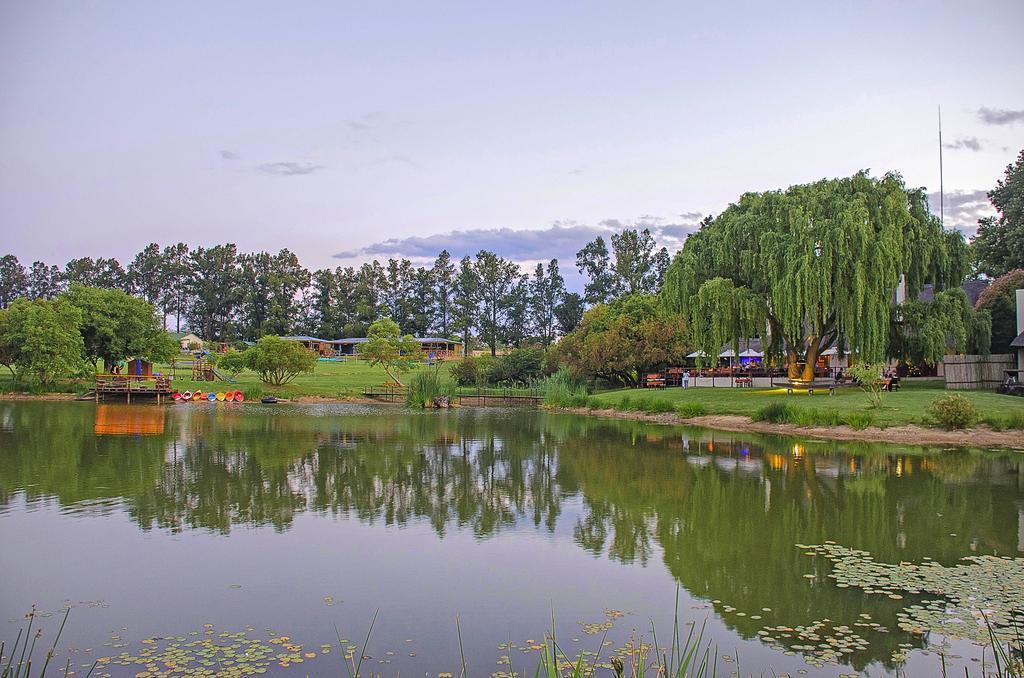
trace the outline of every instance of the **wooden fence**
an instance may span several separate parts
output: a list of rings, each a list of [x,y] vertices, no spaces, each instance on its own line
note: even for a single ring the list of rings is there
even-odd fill
[[[943,361],[945,383],[946,389],[965,390],[976,390],[995,389],[1005,381],[1005,370],[1016,368],[1014,357],[1008,354],[993,354],[988,356],[973,355],[953,356],[946,356]]]

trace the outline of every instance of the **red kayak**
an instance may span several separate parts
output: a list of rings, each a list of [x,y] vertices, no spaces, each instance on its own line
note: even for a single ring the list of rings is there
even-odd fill
[[[243,392],[239,390],[235,390],[233,394],[235,402],[241,402],[245,400],[245,397]]]
[[[182,394],[177,391],[172,392],[172,397],[174,401],[180,401],[182,398]]]

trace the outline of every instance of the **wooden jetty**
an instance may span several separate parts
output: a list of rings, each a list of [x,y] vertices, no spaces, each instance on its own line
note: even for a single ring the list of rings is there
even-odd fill
[[[170,378],[162,375],[99,374],[97,374],[94,392],[94,397],[97,402],[109,396],[124,397],[129,404],[133,397],[155,398],[157,403],[171,396],[173,392]]]

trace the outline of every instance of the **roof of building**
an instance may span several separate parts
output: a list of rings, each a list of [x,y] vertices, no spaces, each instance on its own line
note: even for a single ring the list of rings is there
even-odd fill
[[[416,337],[416,340],[422,343],[434,343],[461,344],[462,342],[455,340],[446,338],[438,337]]]
[[[350,345],[366,343],[369,338],[361,337],[350,337],[331,340],[302,335],[286,336],[281,338],[287,340],[309,342],[316,342],[340,345]],[[444,343],[461,345],[461,341],[437,337],[415,337],[415,340],[421,343]]]
[[[984,290],[990,283],[990,281],[978,279],[968,279],[963,282],[962,288],[967,296],[968,303],[973,307]],[[930,302],[934,300],[935,290],[933,284],[928,283],[923,285],[917,299],[924,302]]]
[[[1010,344],[1010,348],[1024,348],[1024,332],[1021,332]]]

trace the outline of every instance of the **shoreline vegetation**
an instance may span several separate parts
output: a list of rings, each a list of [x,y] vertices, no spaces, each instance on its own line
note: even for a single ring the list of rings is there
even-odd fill
[[[974,397],[988,414],[977,426],[951,431],[924,424],[907,413],[907,407],[892,407],[893,398],[900,398],[901,393],[892,394],[877,414],[869,409],[861,411],[851,399],[858,397],[857,392],[838,396],[779,396],[764,389],[724,389],[618,390],[587,396],[554,377],[547,382],[558,395],[544,404],[546,410],[582,416],[622,419],[677,426],[695,426],[724,431],[796,436],[843,441],[934,445],[964,447],[1002,447],[1024,449],[1024,407],[1014,408],[1009,396],[975,392]],[[409,406],[406,399],[389,401],[352,394],[293,393],[281,398],[281,404],[347,404]],[[0,401],[74,401],[78,396],[73,393],[0,393]],[[759,409],[743,413],[736,399],[752,399],[760,394],[769,401]],[[765,409],[778,409],[789,416],[781,420],[758,419]],[[928,397],[946,392],[941,389],[924,385],[909,390]],[[992,406],[990,399],[1005,399],[1009,413],[999,420],[999,409]],[[457,389],[448,382],[436,386],[455,403]],[[862,416],[867,425],[856,427],[849,424]],[[919,397],[909,404],[911,409],[919,405]],[[772,404],[781,401],[781,408]]]

